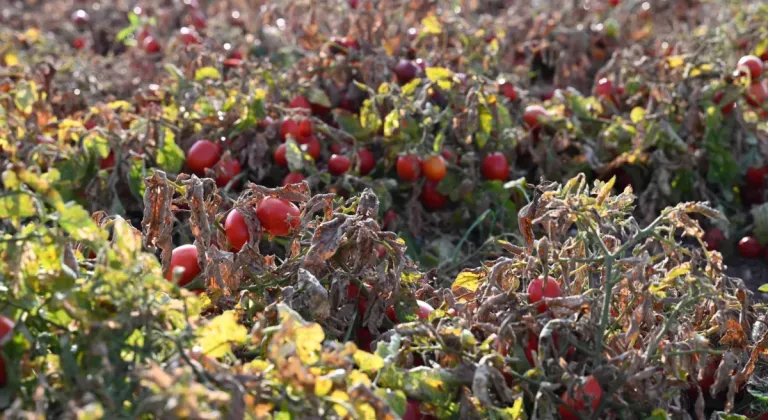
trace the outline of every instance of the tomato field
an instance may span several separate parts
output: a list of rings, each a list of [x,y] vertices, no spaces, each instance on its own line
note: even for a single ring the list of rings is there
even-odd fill
[[[6,418],[382,419],[768,419],[768,5],[758,0],[156,0],[17,0],[0,7],[0,288],[0,408]]]

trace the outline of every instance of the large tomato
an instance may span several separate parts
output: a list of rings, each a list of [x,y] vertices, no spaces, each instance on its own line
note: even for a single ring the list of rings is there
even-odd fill
[[[541,301],[544,297],[549,298],[556,298],[562,296],[562,291],[559,285],[554,278],[548,277],[545,286],[543,277],[539,276],[529,284],[527,291],[529,295],[529,303],[535,303]],[[547,308],[546,303],[542,303],[537,306],[537,311],[541,313],[545,312]]]
[[[562,400],[565,404],[559,406],[560,417],[564,420],[575,420],[580,419],[578,415],[565,406],[569,406],[577,412],[585,415],[596,410],[599,405],[603,391],[597,379],[590,375],[586,379],[584,383],[576,386],[571,396],[567,392],[562,395]]]
[[[205,175],[205,169],[211,168],[220,160],[221,149],[219,145],[208,140],[199,140],[194,143],[187,153],[186,162],[188,168],[194,173],[198,175]]]
[[[235,251],[239,251],[249,240],[250,236],[247,225],[241,213],[237,209],[233,209],[226,218],[224,226],[228,242]]]
[[[299,219],[300,212],[297,206],[289,201],[282,199],[271,197],[267,197],[260,202],[257,208],[257,217],[265,230],[272,235],[277,236],[286,236],[301,223]]]
[[[171,257],[171,266],[166,276],[167,280],[172,281],[175,268],[180,267],[184,269],[184,270],[179,280],[179,286],[184,286],[192,281],[201,271],[201,269],[198,264],[198,253],[196,247],[191,244],[186,244],[173,249]]]

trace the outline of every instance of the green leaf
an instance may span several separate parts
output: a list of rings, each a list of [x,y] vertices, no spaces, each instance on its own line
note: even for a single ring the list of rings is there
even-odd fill
[[[513,122],[510,114],[507,108],[502,105],[497,103],[497,107],[498,121],[497,123],[499,128],[498,132],[503,132],[504,130],[513,126]]]
[[[363,104],[360,111],[360,123],[362,127],[367,131],[372,134],[377,132],[381,126],[382,121],[379,115],[378,111],[374,105],[374,102],[370,99],[366,99]]]
[[[665,410],[661,409],[656,409],[652,411],[651,416],[647,417],[646,416],[646,420],[667,420],[668,418]]]
[[[60,211],[60,216],[57,223],[69,234],[71,238],[77,241],[84,241],[95,242],[103,238],[103,232],[96,224],[85,209],[81,206],[73,202],[68,202]]]
[[[300,172],[304,165],[304,160],[303,153],[300,148],[296,141],[291,137],[289,137],[286,142],[286,157],[288,164],[289,170],[292,172]]]
[[[90,133],[84,138],[83,143],[84,148],[94,155],[98,157],[103,158],[107,157],[110,151],[109,141],[95,131]]]
[[[491,112],[486,105],[480,105],[478,108],[478,115],[480,127],[485,134],[490,135],[493,127],[493,117]]]
[[[20,192],[17,194],[8,194],[0,197],[0,219],[16,219],[34,216],[36,213],[33,198],[26,193]]]
[[[30,83],[25,80],[21,80],[16,86],[14,98],[14,104],[18,110],[25,114],[31,114],[33,105],[35,101],[35,97],[33,89],[30,85]]]
[[[397,390],[393,390],[385,388],[378,388],[374,391],[381,399],[385,401],[387,406],[402,418],[405,414],[407,405],[407,398],[404,392]]]
[[[768,283],[761,285],[758,290],[762,292],[768,292]],[[768,402],[768,399],[764,400],[767,402]],[[766,395],[766,398],[768,398],[768,395]]]
[[[210,67],[204,67],[196,70],[195,75],[195,81],[200,81],[206,79],[221,79],[221,74],[216,68],[208,66]]]
[[[132,160],[132,164],[129,173],[129,186],[132,192],[138,197],[143,197],[145,188],[144,179],[146,175],[146,170],[145,165],[143,160]]]
[[[163,131],[164,137],[162,143],[162,148],[157,151],[157,165],[163,170],[170,173],[179,173],[182,169],[185,159],[184,151],[175,143],[175,134],[171,129],[166,127]]]
[[[641,107],[637,107],[633,108],[630,114],[630,118],[632,122],[636,124],[643,120],[645,117],[645,109]]]
[[[337,121],[342,129],[354,137],[358,140],[362,141],[366,140],[370,137],[370,133],[362,126],[357,118],[350,116],[339,114],[337,114]]]
[[[307,99],[308,99],[310,103],[330,108],[332,106],[329,98],[327,94],[323,89],[317,88],[313,88],[308,91],[307,95]]]

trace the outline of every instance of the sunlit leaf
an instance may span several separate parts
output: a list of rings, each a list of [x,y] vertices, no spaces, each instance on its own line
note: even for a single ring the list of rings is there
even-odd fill
[[[198,330],[198,337],[197,342],[205,355],[218,358],[231,353],[231,344],[241,344],[245,343],[247,336],[247,332],[246,328],[237,322],[237,317],[234,311],[227,311],[212,319],[204,326]]]
[[[206,79],[220,79],[221,75],[219,71],[214,67],[204,67],[196,70],[194,78],[195,78],[195,81],[200,81]]]
[[[59,225],[75,240],[80,241],[96,241],[103,237],[103,233],[98,227],[85,209],[77,203],[70,202],[63,207],[58,221]]]
[[[421,23],[423,27],[422,33],[429,34],[437,35],[442,33],[442,25],[435,15],[430,15],[422,19]]]
[[[361,370],[367,373],[375,373],[379,371],[384,365],[384,360],[378,356],[362,350],[355,351],[354,358],[355,362]]]

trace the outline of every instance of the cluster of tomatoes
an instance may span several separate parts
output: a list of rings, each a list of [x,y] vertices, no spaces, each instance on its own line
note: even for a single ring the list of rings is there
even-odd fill
[[[737,64],[736,76],[740,77],[747,78],[748,85],[744,92],[744,99],[749,105],[759,111],[762,117],[768,116],[768,111],[762,109],[768,95],[768,86],[766,81],[761,79],[764,72],[764,61],[768,61],[768,52],[759,57],[752,55],[748,55],[741,57]],[[735,101],[731,101],[724,104],[720,105],[726,96],[727,90],[722,90],[717,92],[713,98],[714,103],[719,105],[722,114],[726,116],[732,113],[736,106]]]

